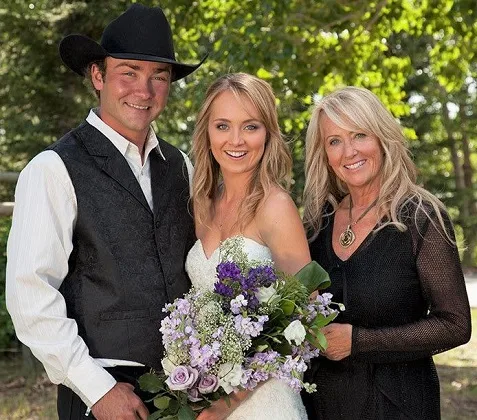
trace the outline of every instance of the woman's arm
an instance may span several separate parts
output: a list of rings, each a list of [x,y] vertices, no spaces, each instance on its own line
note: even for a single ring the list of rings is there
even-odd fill
[[[396,362],[412,360],[433,355],[466,343],[470,339],[471,329],[471,320],[469,303],[457,248],[446,240],[435,218],[433,224],[428,220],[426,229],[417,230],[413,233],[416,243],[416,266],[423,296],[428,306],[428,314],[423,318],[415,322],[396,327],[369,329],[370,328],[353,327],[352,338],[352,357],[358,360],[364,360],[374,362]],[[453,233],[449,218],[444,214],[449,231]]]
[[[214,402],[211,407],[201,412],[197,419],[198,420],[224,420],[250,395],[251,391],[240,391],[229,394],[230,407],[224,398],[222,398]]]

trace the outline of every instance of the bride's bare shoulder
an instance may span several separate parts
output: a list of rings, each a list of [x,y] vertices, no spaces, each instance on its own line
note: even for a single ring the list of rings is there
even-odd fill
[[[268,195],[264,199],[262,205],[260,209],[264,214],[266,216],[280,212],[290,212],[288,211],[296,212],[297,208],[293,200],[288,192],[279,186],[273,186],[270,191]]]

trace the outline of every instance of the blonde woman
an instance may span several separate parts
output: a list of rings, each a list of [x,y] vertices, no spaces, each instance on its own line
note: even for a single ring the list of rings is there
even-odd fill
[[[186,268],[194,286],[212,289],[215,281],[215,269],[219,261],[220,244],[223,240],[238,235],[244,238],[245,250],[251,259],[260,260],[273,259],[276,269],[294,274],[311,260],[305,233],[297,210],[286,189],[290,178],[291,166],[290,154],[280,132],[277,117],[275,98],[269,84],[252,75],[238,73],[223,76],[211,85],[198,116],[193,141],[192,151],[195,168],[193,183],[193,201],[197,240],[187,257]],[[200,415],[198,419],[256,419],[271,418],[275,420],[306,419],[306,413],[299,394],[280,381],[273,378],[252,392],[240,392],[233,395],[231,408],[223,401],[219,401]]]
[[[329,344],[326,353],[314,361],[308,380],[317,384],[317,392],[306,398],[307,414],[313,419],[424,419],[440,419],[439,382],[431,356],[467,342],[470,337],[470,310],[452,226],[442,203],[434,196],[416,184],[416,169],[409,156],[400,125],[374,94],[363,88],[345,87],[323,98],[315,108],[308,128],[306,150],[305,225],[311,238],[310,245],[311,256],[329,272],[332,282],[330,290],[336,300],[345,303],[346,311],[324,330]]]

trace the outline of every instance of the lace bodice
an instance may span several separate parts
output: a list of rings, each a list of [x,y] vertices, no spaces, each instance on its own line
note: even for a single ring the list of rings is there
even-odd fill
[[[186,270],[194,287],[201,288],[205,288],[212,291],[216,278],[216,267],[219,263],[220,259],[220,247],[214,250],[208,258],[203,248],[202,243],[199,238],[195,243],[188,255],[186,262]],[[262,261],[273,259],[269,248],[247,237],[243,237],[244,247],[249,259]]]
[[[307,420],[306,412],[299,394],[294,391],[283,382],[277,379],[271,379],[256,388],[246,400],[240,404],[226,420]],[[186,262],[186,270],[194,287],[212,290],[216,279],[216,267],[220,261],[220,247],[214,250],[208,258],[200,241],[198,239],[189,252]],[[272,256],[269,248],[249,238],[243,237],[244,250],[250,260],[271,260]]]

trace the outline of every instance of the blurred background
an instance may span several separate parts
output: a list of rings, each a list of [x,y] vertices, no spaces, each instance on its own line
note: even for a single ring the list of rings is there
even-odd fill
[[[418,167],[420,183],[439,197],[448,206],[461,246],[461,256],[472,304],[477,307],[477,182],[477,2],[473,0],[184,0],[143,1],[142,5],[163,7],[173,29],[178,61],[196,63],[207,51],[210,57],[196,73],[173,85],[168,105],[156,124],[157,135],[188,152],[196,115],[208,85],[225,72],[249,72],[269,81],[277,95],[281,127],[294,154],[293,196],[299,206],[304,182],[303,164],[305,131],[314,100],[341,85],[364,86],[378,95],[404,127],[414,159]],[[81,122],[97,101],[87,83],[64,66],[58,55],[58,42],[69,33],[81,33],[99,41],[104,27],[135,1],[120,1],[2,0],[0,4],[0,419],[55,419],[55,389],[31,354],[17,340],[5,306],[4,288],[6,255],[5,250],[14,202],[14,188],[18,173],[32,157]],[[435,357],[441,379],[443,419],[477,419],[477,340],[475,332],[469,344]],[[477,311],[474,307],[472,314],[475,329]]]

